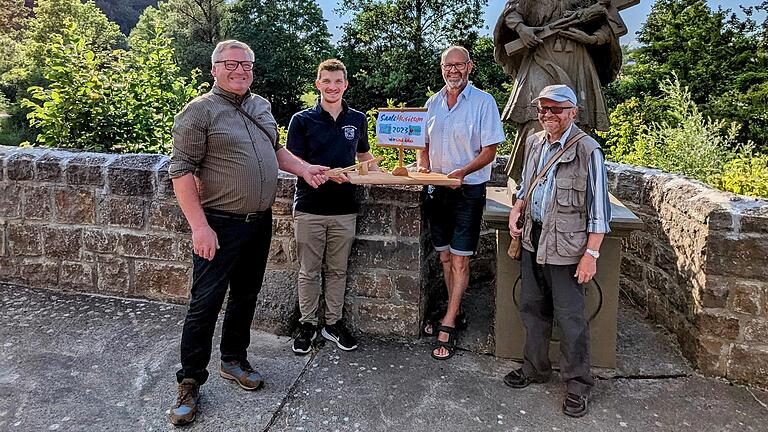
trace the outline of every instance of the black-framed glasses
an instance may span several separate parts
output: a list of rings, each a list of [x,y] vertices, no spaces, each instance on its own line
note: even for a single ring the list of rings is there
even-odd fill
[[[222,60],[224,61],[217,61],[213,64],[223,63],[226,70],[235,71],[239,65],[242,67],[243,71],[252,71],[254,64],[254,62],[250,61]]]
[[[544,106],[540,107],[536,107],[538,114],[544,115],[548,111],[556,115],[562,114],[564,110],[567,110],[577,108],[574,106],[567,107],[549,106]]]
[[[442,70],[447,72],[455,68],[457,71],[462,72],[467,69],[467,65],[471,62],[469,61],[465,62],[463,62],[447,64],[441,64],[441,66]]]

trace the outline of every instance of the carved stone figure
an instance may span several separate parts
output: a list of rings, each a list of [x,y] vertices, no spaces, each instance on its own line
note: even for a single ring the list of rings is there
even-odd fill
[[[579,114],[576,122],[579,127],[588,131],[593,129],[604,130],[608,129],[608,116],[601,88],[615,79],[622,63],[622,58],[619,37],[627,33],[627,29],[618,11],[637,4],[640,0],[508,0],[494,30],[495,58],[508,75],[515,77],[514,88],[502,115],[503,120],[515,123],[518,127],[514,152],[507,169],[508,176],[519,180],[522,167],[523,144],[529,135],[541,129],[532,101],[545,86],[556,84],[566,84],[575,91],[579,101]]]

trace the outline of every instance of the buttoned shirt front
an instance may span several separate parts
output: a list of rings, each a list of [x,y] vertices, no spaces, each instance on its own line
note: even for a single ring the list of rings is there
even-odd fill
[[[354,164],[357,153],[367,153],[370,149],[367,132],[367,119],[364,113],[350,108],[346,102],[342,100],[342,110],[336,119],[323,108],[319,100],[315,107],[303,110],[292,117],[288,128],[287,149],[306,162],[335,168],[343,168]],[[310,186],[300,177],[297,181],[294,205],[295,210],[318,215],[336,215],[357,213],[358,209],[355,199],[355,186],[349,183],[338,184],[330,180],[316,189]]]
[[[271,104],[265,99],[249,92],[241,96],[226,91],[215,85],[211,91],[192,100],[175,116],[173,130],[173,151],[169,168],[170,178],[176,178],[192,173],[201,180],[200,197],[203,208],[241,214],[267,210],[272,206],[277,191],[278,163],[276,153],[282,148],[274,139],[277,135],[277,124],[271,113]],[[237,110],[233,104],[237,104],[254,118],[273,136],[268,135]]]
[[[595,149],[590,155],[589,167],[587,181],[587,231],[593,233],[610,233],[611,210],[608,192],[606,188],[607,182],[607,176],[603,154],[600,149]],[[556,161],[549,169],[543,178],[539,181],[530,198],[531,216],[534,221],[541,223],[544,219],[544,213],[551,202],[555,184],[555,175],[558,164]],[[572,124],[557,141],[550,143],[548,139],[544,142],[536,170],[537,174],[544,167],[551,157],[559,151],[567,141],[573,128]],[[527,185],[523,184],[517,194],[517,199],[524,199],[527,192]],[[531,167],[525,166],[523,172],[523,179],[529,178],[528,171]]]
[[[447,91],[445,87],[439,92],[429,98],[425,105],[428,109],[427,130],[426,138],[429,145],[430,168],[432,172],[448,174],[467,165],[479,155],[482,148],[506,141],[497,104],[492,95],[479,89],[469,83],[458,96],[457,102],[452,108],[448,107]],[[464,177],[464,184],[479,184],[489,181],[493,164],[488,165]]]

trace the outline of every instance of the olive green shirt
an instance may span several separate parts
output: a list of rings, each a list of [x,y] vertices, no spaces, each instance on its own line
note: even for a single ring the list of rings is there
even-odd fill
[[[215,85],[211,91],[192,100],[175,116],[173,130],[173,151],[169,168],[169,176],[174,179],[192,172],[200,181],[200,197],[203,208],[240,214],[268,210],[274,202],[277,188],[278,164],[276,153],[281,147],[277,142],[277,124],[271,113],[271,104],[265,99],[249,92],[242,96],[227,92]],[[248,118],[239,112],[232,102],[237,103],[273,135],[268,136]]]

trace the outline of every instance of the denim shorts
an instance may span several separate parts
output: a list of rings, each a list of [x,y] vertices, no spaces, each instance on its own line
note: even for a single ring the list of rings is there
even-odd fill
[[[425,216],[428,222],[433,244],[436,250],[441,252],[448,250],[454,255],[463,256],[470,256],[474,255],[478,247],[482,217],[486,201],[486,183],[474,185],[464,185],[456,189],[440,186],[425,186],[424,201]]]

